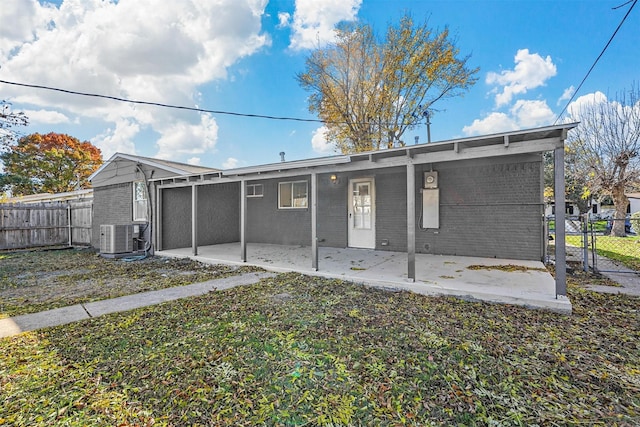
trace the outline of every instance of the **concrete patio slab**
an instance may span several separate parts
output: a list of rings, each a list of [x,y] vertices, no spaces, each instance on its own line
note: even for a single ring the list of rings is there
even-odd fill
[[[319,248],[318,271],[311,268],[311,251],[310,247],[261,244],[247,244],[247,263],[240,262],[240,243],[225,244],[199,247],[197,256],[193,256],[189,247],[156,252],[157,255],[173,257],[187,257],[203,262],[258,266],[270,271],[283,272],[295,271],[306,274],[346,280],[371,286],[410,291],[428,295],[448,295],[473,300],[520,305],[533,308],[539,308],[570,314],[572,307],[567,297],[555,295],[555,281],[542,262],[504,259],[416,254],[416,282],[409,280],[407,274],[407,253],[347,248]]]

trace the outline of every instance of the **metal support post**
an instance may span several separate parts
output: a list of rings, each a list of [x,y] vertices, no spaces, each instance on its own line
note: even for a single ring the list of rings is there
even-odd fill
[[[407,272],[408,280],[414,283],[416,278],[415,269],[415,251],[416,245],[415,241],[416,235],[416,218],[415,205],[416,201],[415,186],[415,166],[409,158],[408,160],[406,176],[407,182],[406,208],[407,206],[407,261],[408,259]]]
[[[565,187],[564,164],[564,146],[554,149],[554,175],[555,179],[554,190],[555,214],[555,229],[556,237],[555,244],[556,296],[561,295],[566,297],[566,258],[565,235]]]
[[[318,191],[317,177],[317,173],[313,172],[311,175],[311,238],[312,260],[312,268],[314,271],[318,271],[318,248],[317,225]]]

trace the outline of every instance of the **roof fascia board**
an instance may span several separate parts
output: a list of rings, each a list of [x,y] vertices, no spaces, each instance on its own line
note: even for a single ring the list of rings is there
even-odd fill
[[[351,156],[345,155],[341,156],[335,156],[288,162],[276,163],[251,167],[232,169],[222,171],[222,174],[226,176],[249,175],[265,172],[280,171],[291,169],[302,169],[321,166],[347,163],[351,161]]]
[[[183,176],[188,175],[198,175],[185,170],[170,166],[150,160],[147,158],[142,158],[134,155],[130,155],[122,153],[115,153],[111,158],[102,164],[94,173],[89,176],[88,180],[91,181],[101,172],[113,162],[120,158],[134,162],[144,164],[151,167],[155,168],[159,168],[175,174]]]
[[[453,149],[453,142],[451,150],[428,153],[414,153],[413,157],[405,156],[396,156],[376,159],[375,161],[361,160],[348,163],[319,166],[312,168],[304,168],[265,172],[258,172],[250,174],[229,176],[196,183],[200,185],[213,184],[228,182],[253,181],[271,179],[278,179],[309,175],[313,173],[321,174],[338,173],[405,166],[409,163],[418,164],[438,163],[462,160],[466,160],[524,154],[539,153],[556,149],[563,146],[562,138],[557,137],[536,140],[512,142],[506,147],[502,141],[498,144],[476,147],[459,147],[458,152]],[[181,182],[160,183],[159,188],[171,188],[189,186],[194,184],[180,177]],[[163,181],[171,180],[170,178]]]
[[[153,167],[163,169],[167,171],[181,175],[189,175],[193,174],[193,173],[179,168],[152,161],[147,158],[141,158],[137,156],[130,155],[124,154],[120,154],[120,157],[134,162],[144,164]]]
[[[558,136],[564,140],[566,136],[567,131],[577,126],[579,124],[577,123],[571,123],[532,129],[514,131],[455,139],[415,145],[410,145],[403,147],[393,148],[381,150],[375,152],[357,153],[350,155],[355,160],[369,156],[372,154],[379,158],[387,154],[398,154],[409,151],[413,152],[432,147],[440,147],[449,144],[453,144],[462,147],[468,142],[481,143],[491,139],[500,140],[499,144],[504,145],[505,140],[509,141],[509,144],[513,142],[514,136],[524,136],[532,134],[537,134],[562,130]],[[541,138],[536,138],[527,142],[534,142]],[[494,143],[489,144],[494,146]]]

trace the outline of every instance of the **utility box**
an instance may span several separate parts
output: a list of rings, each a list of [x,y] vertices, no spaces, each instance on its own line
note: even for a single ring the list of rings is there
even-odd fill
[[[439,229],[439,188],[429,189],[424,188],[422,191],[423,202],[422,209],[422,229]]]
[[[438,172],[436,171],[429,171],[423,173],[423,188],[426,189],[433,189],[438,188]]]
[[[139,232],[139,226],[136,231],[136,225],[115,225],[111,224],[107,225],[102,224],[100,227],[100,254],[110,254],[131,253],[136,249],[135,240],[137,237],[135,232]]]

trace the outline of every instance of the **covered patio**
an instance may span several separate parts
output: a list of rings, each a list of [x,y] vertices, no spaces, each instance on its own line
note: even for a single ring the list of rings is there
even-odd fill
[[[562,313],[571,313],[572,307],[568,297],[556,294],[556,281],[540,261],[535,261],[422,254],[415,254],[415,281],[407,276],[407,253],[364,249],[318,247],[317,268],[312,268],[312,252],[308,247],[250,243],[246,244],[246,263],[241,260],[241,244],[238,242],[198,247],[197,255],[193,255],[192,248],[180,248],[155,252],[160,256],[189,258],[203,262],[239,265],[251,265],[278,272],[297,272],[309,275],[340,279],[393,290],[406,290],[425,295],[449,295],[465,299],[516,305],[532,308],[544,309]]]

